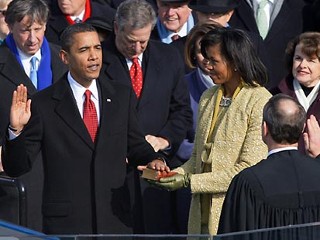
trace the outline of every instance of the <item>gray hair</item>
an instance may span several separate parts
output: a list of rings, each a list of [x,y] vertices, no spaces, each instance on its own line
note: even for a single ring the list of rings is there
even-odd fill
[[[49,14],[49,8],[46,1],[44,0],[13,0],[8,6],[8,8],[6,12],[5,20],[8,25],[12,25],[16,22],[20,22],[25,16],[29,16],[31,21],[31,23],[36,22],[44,24],[47,22]]]
[[[152,25],[152,29],[155,25],[157,20],[156,14],[153,8],[149,3],[144,0],[126,0],[120,4],[118,8],[115,16],[115,20],[117,24],[119,30],[122,31],[125,27],[129,27],[131,29],[140,29],[145,27],[150,24]]]

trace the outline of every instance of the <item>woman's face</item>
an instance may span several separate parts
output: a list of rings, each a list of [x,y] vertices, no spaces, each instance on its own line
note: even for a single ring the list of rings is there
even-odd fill
[[[302,48],[303,46],[302,44],[298,44],[295,49],[295,52],[293,58],[292,75],[297,79],[299,83],[307,87],[313,87],[319,82],[320,78],[320,62],[317,56],[315,56],[311,58],[302,52]]]
[[[207,68],[210,72],[209,74],[211,78],[215,84],[219,84],[234,83],[234,81],[236,81],[234,74],[235,71],[224,58],[221,54],[220,46],[219,44],[208,47],[206,50],[206,52],[208,59],[207,59],[209,63],[207,64]]]
[[[195,56],[197,63],[198,67],[206,74],[209,75],[210,71],[210,69],[208,69],[208,60],[205,59],[201,53],[201,48],[200,44],[201,38],[200,38],[196,41],[195,48]]]

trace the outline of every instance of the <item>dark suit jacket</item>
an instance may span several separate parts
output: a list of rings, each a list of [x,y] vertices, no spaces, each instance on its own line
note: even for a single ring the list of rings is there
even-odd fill
[[[28,88],[28,97],[34,95],[37,91],[29,78],[26,74],[23,68],[9,49],[4,42],[0,47],[0,94],[1,98],[0,105],[1,112],[0,117],[0,138],[2,139],[6,132],[9,124],[9,115],[12,98],[12,94],[18,85],[23,84]],[[39,160],[32,171],[19,178],[26,187],[27,195],[27,227],[40,231],[42,229],[41,214],[41,204],[43,180],[42,165]],[[51,57],[51,67],[53,75],[52,81],[55,82],[67,71],[67,67],[61,62],[59,55],[59,47],[50,43]],[[3,219],[7,219],[6,216],[1,215]]]
[[[50,5],[50,9],[51,13],[49,18],[47,22],[45,34],[48,41],[59,45],[61,44],[60,39],[60,37],[63,31],[69,24],[65,17],[65,16],[61,11],[58,5],[57,0],[53,0]],[[111,8],[109,5],[105,4],[100,4],[96,2],[91,2],[91,16],[89,17],[101,16],[105,18],[108,22],[110,26],[113,26],[113,22],[115,14],[115,9]]]
[[[144,131],[145,135],[150,134],[168,139],[171,144],[171,150],[167,152],[169,157],[172,157],[177,150],[180,144],[185,137],[187,131],[192,125],[192,113],[190,108],[188,88],[186,83],[183,79],[184,74],[183,63],[178,51],[172,46],[156,41],[150,40],[147,48],[143,56],[143,60],[142,64],[144,79],[142,94],[136,106],[139,120]],[[131,87],[131,81],[128,68],[125,59],[117,49],[112,39],[104,44],[103,60],[106,67],[106,75],[112,81],[119,81],[124,84]],[[170,167],[170,159],[168,163]]]
[[[32,116],[24,131],[14,140],[6,142],[3,148],[3,161],[6,172],[11,176],[18,176],[30,170],[33,162],[41,149],[45,175],[42,212],[43,216],[44,232],[58,234],[111,233],[130,233],[132,229],[123,222],[130,213],[124,184],[126,173],[126,156],[132,165],[143,165],[159,156],[145,140],[139,128],[133,104],[134,98],[132,90],[118,83],[110,83],[106,81],[98,81],[100,92],[101,118],[96,143],[93,143],[78,110],[69,84],[65,76],[55,84],[35,95],[32,100]]]
[[[264,43],[269,59],[268,61],[270,65],[269,70],[269,82],[266,87],[270,88],[275,87],[286,74],[286,70],[284,62],[284,56],[286,47],[289,40],[302,32],[303,24],[303,19],[302,12],[304,4],[304,0],[284,0],[281,9],[273,23],[272,26],[264,40]],[[235,9],[234,13],[229,22],[232,27],[239,28],[259,34],[259,31],[254,16],[252,8],[248,5],[247,1],[240,1],[240,5]]]
[[[173,165],[172,158],[175,154],[180,144],[185,137],[188,129],[192,127],[192,113],[190,108],[188,88],[186,83],[183,79],[184,72],[182,60],[177,50],[173,46],[156,41],[150,40],[143,56],[142,66],[144,83],[141,95],[135,106],[138,113],[139,122],[143,130],[145,135],[149,134],[166,138],[171,143],[171,148],[165,152],[167,159],[167,163],[171,168]],[[130,189],[142,196],[142,200],[138,198],[133,208],[135,212],[135,220],[134,233],[172,233],[177,224],[172,222],[175,209],[171,209],[172,198],[169,192],[152,187],[144,181],[140,181],[138,173],[134,171],[135,177],[129,181],[137,184],[130,186]],[[104,44],[103,58],[106,69],[106,74],[110,81],[118,81],[130,87],[132,86],[128,67],[125,59],[115,46],[113,38]],[[155,219],[153,209],[162,208]],[[128,179],[132,178],[132,172],[129,170]],[[142,209],[139,208],[142,202]]]
[[[1,98],[0,105],[1,112],[0,117],[0,137],[4,136],[8,126],[9,122],[9,117],[10,109],[12,98],[12,93],[16,89],[18,85],[23,84],[27,87],[29,97],[36,93],[37,91],[36,89],[20,64],[4,42],[0,47],[0,94]],[[53,83],[59,80],[67,70],[67,66],[63,64],[59,56],[60,47],[54,44],[50,44],[51,56],[51,67],[53,75]]]
[[[314,222],[320,221],[320,187],[319,183],[320,179],[320,162],[314,159],[300,153],[296,150],[287,150],[272,154],[265,160],[263,160],[257,164],[244,170],[234,177],[229,187],[224,203],[221,215],[218,233],[223,233],[284,226]],[[294,239],[312,239],[300,236]],[[294,229],[296,237],[299,229]],[[293,239],[287,238],[281,235],[283,239]]]

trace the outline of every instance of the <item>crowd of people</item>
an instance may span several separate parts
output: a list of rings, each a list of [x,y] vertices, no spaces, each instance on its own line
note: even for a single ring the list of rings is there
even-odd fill
[[[318,18],[319,1],[294,0],[70,0],[0,0],[0,127],[2,174],[19,178],[27,189],[27,227],[50,234],[211,234],[223,233],[320,221],[319,182],[320,131],[318,122],[320,118],[320,34],[313,20]],[[177,174],[156,181],[141,179],[141,172],[145,167]]]

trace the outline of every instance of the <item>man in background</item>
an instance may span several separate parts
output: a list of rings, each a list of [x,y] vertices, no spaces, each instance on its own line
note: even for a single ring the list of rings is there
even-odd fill
[[[165,43],[170,43],[182,37],[186,36],[193,27],[195,23],[195,20],[192,14],[191,10],[188,6],[189,0],[157,0],[158,14],[156,26],[152,33],[152,39],[160,40]]]
[[[151,5],[143,0],[126,0],[119,6],[116,14],[114,26],[115,35],[104,43],[104,63],[106,67],[105,73],[111,82],[118,81],[133,89],[137,98],[135,106],[140,124],[146,139],[153,147],[155,151],[160,152],[166,156],[168,166],[171,167],[173,158],[192,123],[192,113],[190,107],[187,83],[183,80],[184,72],[183,61],[175,47],[158,41],[150,40],[150,34],[156,22],[156,15]],[[152,187],[146,182],[140,179],[139,173],[129,168],[128,178],[134,171],[135,183],[133,187],[141,199],[137,199],[135,224],[136,233],[168,234],[176,232],[176,223],[174,217],[175,211],[172,204],[174,195],[169,192]],[[156,215],[153,209],[162,209]],[[138,209],[140,204],[143,209]]]
[[[45,0],[13,0],[9,5],[6,13],[5,20],[10,30],[10,34],[5,38],[3,43],[0,47],[0,97],[1,95],[0,107],[1,111],[0,116],[0,138],[4,138],[9,122],[9,116],[12,97],[12,93],[18,85],[23,84],[28,88],[28,97],[30,97],[39,91],[51,85],[60,79],[67,70],[67,68],[62,62],[59,56],[60,47],[48,42],[44,35],[48,18],[49,9]],[[37,161],[32,171],[20,178],[26,189],[27,193],[27,227],[37,230],[41,230],[41,204],[43,177],[41,161]],[[0,214],[2,219],[9,219],[7,217]]]
[[[89,0],[52,0],[50,6],[50,11],[51,13],[47,23],[46,36],[49,41],[59,45],[61,44],[60,40],[60,36],[63,31],[66,27],[75,23],[84,22],[89,18],[94,17],[103,17],[108,25],[112,25],[114,17],[115,10],[106,4],[100,4],[96,2]]]

